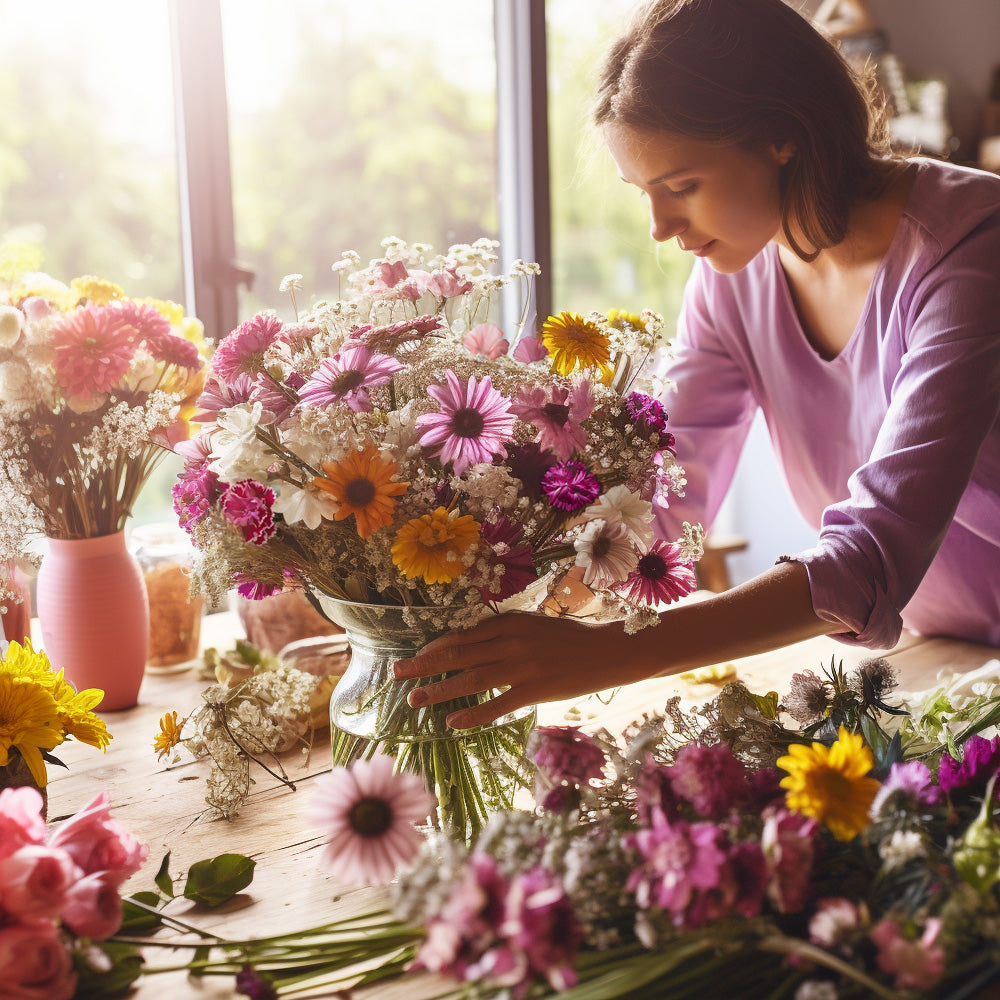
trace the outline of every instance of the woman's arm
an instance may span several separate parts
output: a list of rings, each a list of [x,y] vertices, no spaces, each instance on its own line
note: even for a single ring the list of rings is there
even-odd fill
[[[800,640],[838,631],[838,626],[817,617],[813,611],[806,571],[799,563],[783,563],[741,586],[701,602],[685,604],[661,613],[659,625],[626,636],[621,624],[590,625],[570,619],[521,614],[504,615],[465,632],[453,632],[428,644],[413,658],[396,661],[396,679],[411,679],[449,672],[449,677],[410,693],[410,706],[433,704],[495,688],[509,688],[504,693],[478,707],[453,713],[447,721],[453,728],[464,729],[489,722],[524,705],[576,697],[654,676],[667,675],[734,658],[763,652]]]

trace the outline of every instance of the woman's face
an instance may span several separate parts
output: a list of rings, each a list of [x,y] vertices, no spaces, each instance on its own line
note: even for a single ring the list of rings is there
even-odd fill
[[[652,238],[660,243],[675,238],[680,248],[706,258],[715,271],[731,274],[744,268],[768,242],[776,238],[780,229],[779,169],[792,155],[789,146],[753,152],[738,146],[721,146],[668,133],[639,130],[613,123],[604,128],[604,138],[623,180],[639,188],[649,202]]]

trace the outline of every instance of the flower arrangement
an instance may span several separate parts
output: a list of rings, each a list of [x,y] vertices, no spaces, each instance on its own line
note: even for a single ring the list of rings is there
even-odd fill
[[[952,714],[940,689],[909,716],[883,700],[895,681],[887,662],[875,659],[846,675],[832,666],[824,677],[804,671],[785,698],[728,689],[697,713],[686,713],[672,700],[664,714],[636,722],[619,739],[570,727],[540,728],[528,748],[536,770],[535,809],[498,812],[471,847],[437,833],[420,842],[407,825],[425,810],[424,789],[379,756],[326,776],[310,814],[328,839],[321,863],[332,871],[383,883],[402,870],[391,891],[393,914],[384,910],[276,939],[233,941],[198,938],[220,954],[198,965],[202,973],[237,975],[247,995],[277,997],[283,988],[339,990],[425,968],[454,979],[440,997],[660,998],[668,1000],[706,996],[784,996],[805,1000],[973,997],[1000,976],[1000,807],[997,802],[1000,738],[978,734],[996,722],[1000,699],[995,676]],[[766,719],[777,761],[762,764],[753,745],[737,750],[724,739],[737,716]],[[807,694],[814,740],[793,724]],[[943,723],[953,735],[945,745],[928,743],[929,727]],[[864,733],[881,731],[876,752]]]
[[[0,978],[5,996],[59,1000],[85,995],[84,983],[104,976],[112,963],[100,944],[120,929],[123,911],[120,887],[143,863],[149,850],[111,816],[106,792],[100,794],[57,827],[47,827],[42,816],[42,796],[33,788],[0,789]],[[138,975],[138,961],[129,976],[116,982],[118,991]]]
[[[194,576],[211,597],[235,587],[246,597],[263,597],[293,585],[317,595],[325,610],[361,642],[357,631],[410,633],[411,650],[448,628],[468,627],[501,609],[536,607],[533,584],[547,578],[552,588],[573,567],[603,600],[599,613],[624,617],[630,630],[657,622],[656,604],[675,600],[695,587],[691,561],[700,555],[701,530],[690,526],[676,543],[653,539],[653,505],[684,486],[661,404],[642,389],[641,368],[654,349],[662,322],[655,313],[561,314],[544,323],[541,338],[519,336],[524,312],[509,340],[495,323],[501,289],[512,288],[526,301],[537,265],[516,262],[510,275],[493,274],[495,242],[483,239],[433,256],[430,246],[384,240],[385,255],[365,265],[350,251],[335,265],[343,297],[318,304],[289,324],[259,313],[219,343],[200,404],[205,430],[180,448],[187,463],[173,494],[179,519],[204,554]],[[511,768],[522,750],[526,727],[498,728],[486,743],[471,735],[459,749],[443,720],[457,705],[411,713],[406,686],[380,682],[353,700],[350,714],[359,719],[375,706],[379,725],[333,746],[339,764],[381,747],[429,778],[444,812],[469,833],[477,828],[488,806],[511,803],[505,788],[472,788],[480,775]],[[290,275],[284,285],[294,294],[299,277]],[[385,669],[385,655],[370,673]]]
[[[213,671],[216,681],[203,691],[201,705],[180,721],[175,710],[164,715],[152,746],[161,760],[181,745],[196,758],[208,757],[213,765],[207,784],[206,801],[213,813],[230,820],[236,816],[248,798],[253,782],[249,766],[255,762],[294,791],[295,787],[277,756],[298,746],[307,754],[311,748],[314,732],[329,725],[329,698],[337,677],[326,673],[297,669],[273,655],[265,654],[244,642],[238,642],[235,649],[222,655],[212,648],[205,651],[206,666]],[[323,661],[314,659],[311,664],[318,670]]]
[[[35,651],[27,640],[24,645],[12,641],[0,661],[0,777],[6,768],[12,783],[36,785],[44,789],[47,784],[46,762],[62,763],[50,752],[66,740],[71,738],[104,751],[112,738],[103,721],[92,711],[100,704],[104,693],[97,689],[77,690],[65,680],[63,671],[55,672],[44,652]],[[22,763],[28,774],[20,773]]]
[[[7,254],[0,266],[0,498],[9,518],[0,532],[0,559],[21,555],[26,535],[40,531],[53,538],[73,539],[112,534],[122,529],[137,496],[159,459],[178,441],[189,436],[188,419],[205,380],[202,326],[176,303],[128,297],[119,285],[93,276],[82,277],[65,284],[37,270],[24,270],[32,262]]]

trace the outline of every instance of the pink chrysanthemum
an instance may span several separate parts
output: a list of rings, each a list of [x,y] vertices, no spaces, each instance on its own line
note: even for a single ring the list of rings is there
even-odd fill
[[[504,571],[496,585],[497,589],[480,588],[480,594],[484,602],[498,601],[519,593],[537,579],[538,575],[533,564],[531,547],[523,541],[523,528],[502,517],[495,523],[484,523],[481,528],[480,538],[487,548],[486,557],[493,567],[502,566]]]
[[[272,508],[275,498],[274,491],[253,479],[248,479],[229,485],[222,497],[222,511],[229,522],[239,528],[246,541],[261,546],[274,535],[276,529],[273,520]]]
[[[557,509],[572,513],[579,511],[590,504],[600,495],[601,489],[600,482],[586,467],[582,462],[559,462],[546,472],[542,480],[542,488],[551,505]]]
[[[427,393],[439,403],[439,412],[421,415],[415,425],[424,428],[420,442],[441,458],[442,463],[452,462],[455,475],[461,475],[470,464],[490,462],[494,454],[505,456],[505,443],[511,440],[515,420],[510,408],[510,401],[494,389],[488,376],[478,383],[473,375],[463,387],[453,371],[447,370],[447,386],[428,386]]]
[[[535,387],[525,392],[512,402],[512,409],[521,419],[534,425],[538,431],[536,439],[541,446],[550,450],[563,461],[569,460],[574,450],[584,447],[586,435],[582,427],[582,421],[590,416],[595,403],[589,381],[584,380],[570,388],[554,386],[548,391],[541,387]]]
[[[87,305],[74,310],[60,319],[52,329],[53,366],[58,383],[68,398],[106,392],[125,374],[136,349],[136,331],[122,312],[112,307]]]
[[[321,858],[321,865],[338,879],[353,884],[388,884],[398,868],[413,861],[420,849],[421,837],[412,825],[427,818],[436,803],[419,776],[405,773],[393,774],[393,760],[386,755],[375,755],[369,760],[358,760],[350,768],[336,767],[315,779],[318,794],[311,800],[307,815],[310,822],[324,833],[327,843]]]
[[[676,544],[658,540],[648,552],[640,558],[635,570],[629,575],[622,590],[631,601],[638,599],[647,604],[671,603],[695,590],[697,585],[695,574],[691,563],[683,558],[680,548]]]
[[[212,374],[208,377],[202,392],[197,401],[198,411],[191,419],[196,422],[204,422],[215,421],[218,412],[249,401],[253,393],[254,383],[250,375],[240,374],[230,383],[225,383]]]
[[[340,350],[334,358],[325,359],[299,390],[299,397],[301,401],[317,407],[325,407],[334,402],[343,402],[355,412],[369,411],[371,407],[369,392],[371,388],[388,383],[393,375],[404,367],[399,362],[390,356],[373,352],[369,347],[363,345]]]
[[[113,303],[110,308],[116,309],[134,329],[137,342],[141,342],[155,359],[169,365],[175,365],[193,370],[201,367],[201,357],[195,344],[185,338],[174,333],[169,322],[156,308],[151,305],[130,300]]]
[[[281,321],[271,314],[259,313],[228,334],[217,347],[212,359],[212,371],[224,382],[232,384],[240,374],[256,375],[263,370],[263,357],[266,351],[279,337],[283,329]]]

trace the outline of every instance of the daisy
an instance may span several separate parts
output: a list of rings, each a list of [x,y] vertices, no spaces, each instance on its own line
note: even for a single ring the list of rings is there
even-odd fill
[[[423,839],[412,824],[426,820],[435,805],[435,799],[426,791],[422,777],[405,773],[393,774],[393,759],[379,753],[368,760],[358,760],[350,768],[336,767],[314,779],[317,792],[307,808],[308,821],[323,832],[326,844],[319,863],[341,881],[356,884],[388,884],[398,868],[410,864],[416,857]]]
[[[595,402],[589,381],[584,380],[571,387],[554,386],[548,391],[542,387],[534,387],[524,392],[512,402],[512,409],[521,419],[534,425],[538,432],[535,440],[543,447],[550,450],[563,461],[569,460],[574,450],[583,448],[586,441],[586,433],[582,426],[582,421],[591,415]]]
[[[401,527],[391,548],[393,563],[409,578],[422,577],[426,583],[450,583],[463,569],[462,558],[471,546],[479,542],[480,526],[470,515],[459,515],[457,509],[449,512],[442,506],[432,512],[412,519]]]
[[[630,600],[641,600],[648,605],[653,606],[659,603],[670,603],[694,591],[697,585],[695,575],[691,563],[683,558],[680,547],[673,543],[657,540],[649,551],[640,557],[636,566],[626,579],[622,590]]]
[[[326,477],[318,477],[312,480],[313,486],[329,495],[338,506],[334,517],[338,522],[354,515],[359,536],[363,539],[369,538],[375,531],[391,522],[397,497],[405,493],[410,483],[392,480],[398,469],[396,463],[384,458],[375,448],[369,447],[360,452],[353,451],[339,463],[322,462]]]
[[[343,349],[333,358],[325,359],[298,392],[301,401],[317,407],[325,407],[334,402],[343,402],[356,412],[369,411],[371,407],[369,392],[370,388],[388,383],[393,375],[404,367],[390,356],[373,352],[369,347],[361,345],[351,348]]]
[[[542,326],[543,343],[552,356],[552,368],[561,375],[569,375],[578,365],[581,369],[598,368],[603,380],[611,377],[609,341],[605,333],[594,323],[584,319],[581,315],[564,311],[557,316],[549,318]]]
[[[57,381],[67,397],[105,393],[125,375],[136,348],[135,332],[123,315],[112,307],[84,306],[62,317],[53,328],[51,344],[54,354],[52,362]]]
[[[333,519],[338,511],[338,505],[330,494],[313,487],[299,488],[285,483],[273,505],[274,512],[282,515],[286,523],[290,524],[302,522],[311,530],[315,530],[323,520]]]
[[[510,401],[494,389],[488,376],[478,383],[473,375],[463,387],[453,371],[447,370],[447,386],[428,386],[427,393],[439,403],[439,412],[424,414],[417,419],[417,428],[426,428],[421,435],[421,443],[438,455],[444,465],[452,461],[455,474],[460,476],[470,464],[490,462],[494,454],[505,456],[505,443],[511,440],[515,422],[510,406]]]
[[[160,731],[154,739],[153,747],[157,754],[157,758],[162,760],[179,741],[183,722],[178,723],[178,718],[176,710],[163,715],[160,720]]]
[[[869,812],[880,786],[879,781],[867,776],[874,764],[872,752],[865,744],[861,735],[851,733],[841,724],[838,740],[830,747],[814,741],[810,747],[796,742],[789,746],[789,754],[776,760],[776,766],[788,772],[779,784],[786,790],[786,803],[789,809],[814,818],[826,826],[838,840],[849,841],[871,824]]]
[[[625,580],[636,566],[638,561],[638,553],[631,544],[626,526],[621,522],[591,521],[573,543],[577,554],[575,563],[584,569],[583,582],[588,587],[601,587]]]
[[[276,316],[266,313],[259,313],[228,334],[219,344],[212,357],[212,370],[223,382],[232,383],[241,373],[254,376],[263,371],[263,357],[268,348],[277,340],[282,330],[282,323]]]
[[[564,511],[572,513],[579,511],[595,500],[601,491],[600,483],[582,462],[561,462],[552,466],[542,477],[542,488],[552,506]]]
[[[623,484],[611,488],[600,497],[595,504],[588,507],[584,512],[584,517],[589,520],[600,519],[609,522],[620,521],[625,524],[631,538],[638,548],[644,551],[652,545],[654,536],[652,525],[653,516],[652,504]]]

